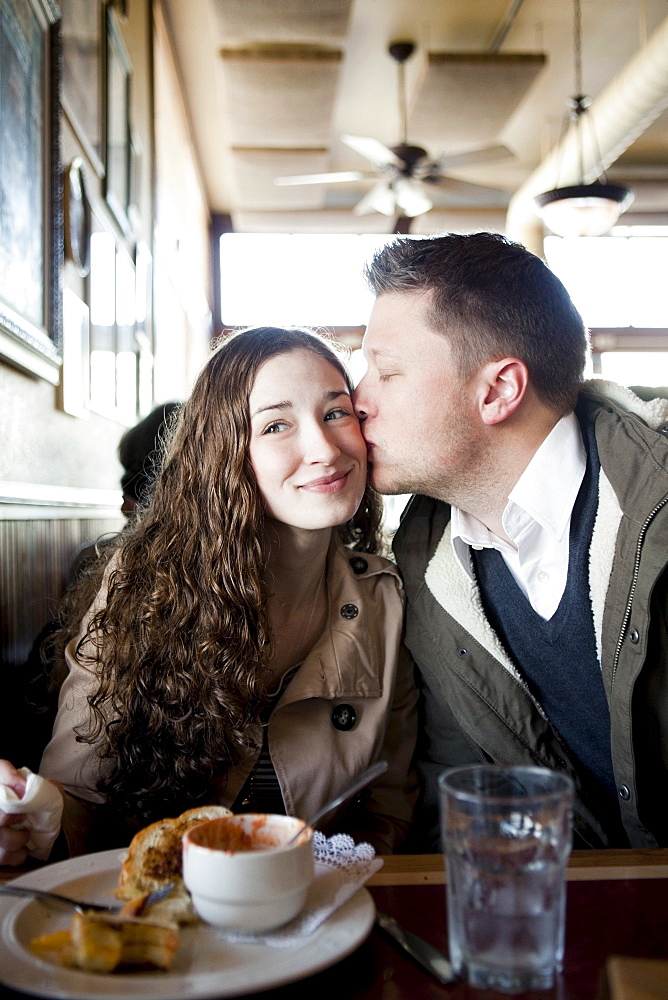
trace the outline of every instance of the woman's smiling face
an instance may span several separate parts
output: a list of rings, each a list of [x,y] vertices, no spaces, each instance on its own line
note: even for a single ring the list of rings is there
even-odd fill
[[[296,349],[269,359],[259,368],[249,400],[251,426],[250,459],[269,516],[283,523],[303,529],[316,530],[343,524],[353,516],[361,501],[366,486],[366,448],[345,380],[332,364],[310,350]]]

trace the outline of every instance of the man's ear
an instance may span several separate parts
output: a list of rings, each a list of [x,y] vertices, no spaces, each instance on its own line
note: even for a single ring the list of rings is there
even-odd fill
[[[480,411],[483,422],[490,426],[502,422],[516,412],[524,397],[529,384],[529,375],[527,367],[523,361],[513,358],[507,358],[502,360],[488,363],[481,371],[480,396]]]

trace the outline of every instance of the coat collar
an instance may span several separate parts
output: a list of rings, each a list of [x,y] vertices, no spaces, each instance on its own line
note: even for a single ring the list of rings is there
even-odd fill
[[[596,442],[602,469],[609,481],[624,514],[632,520],[642,523],[646,515],[668,492],[668,438],[664,430],[668,423],[668,399],[660,398],[645,401],[625,387],[601,380],[592,380],[584,385],[578,406],[580,414],[595,424]]]
[[[382,679],[389,632],[400,630],[403,607],[401,578],[395,565],[382,557],[348,550],[337,537],[333,537],[328,553],[326,580],[328,604],[328,620],[323,634],[307,657],[277,705],[277,709],[293,702],[314,698],[330,699],[353,697],[378,697],[382,695]],[[385,616],[393,612],[387,601],[388,591],[395,596],[394,621],[385,621]],[[394,578],[397,586],[390,588],[377,585],[379,577]],[[356,608],[357,613],[353,618],[342,615],[342,608]]]
[[[653,430],[662,430],[668,423],[668,398],[660,396],[649,400],[641,398],[629,388],[607,380],[599,379],[592,379],[583,383],[582,396],[593,399],[639,417]]]
[[[469,576],[455,557],[451,542],[451,526],[449,521],[426,569],[425,582],[429,590],[440,606],[472,636],[484,649],[519,681],[522,679],[516,667],[507,654],[497,635],[486,618],[478,586],[473,575]]]

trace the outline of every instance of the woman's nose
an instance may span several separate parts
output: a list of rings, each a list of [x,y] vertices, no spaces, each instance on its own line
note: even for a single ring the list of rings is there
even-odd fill
[[[322,428],[314,428],[308,435],[304,450],[305,458],[309,463],[329,464],[338,458],[341,453],[341,450],[326,426]]]

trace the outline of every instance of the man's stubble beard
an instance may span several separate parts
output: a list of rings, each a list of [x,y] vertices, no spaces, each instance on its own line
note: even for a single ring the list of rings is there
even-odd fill
[[[465,510],[487,505],[495,496],[495,481],[493,457],[488,443],[475,436],[472,431],[460,428],[451,438],[454,447],[442,448],[442,454],[435,453],[432,460],[422,460],[419,466],[409,469],[405,467],[408,463],[387,465],[383,471],[379,471],[375,482],[372,462],[371,485],[383,495],[418,494],[434,498]]]

